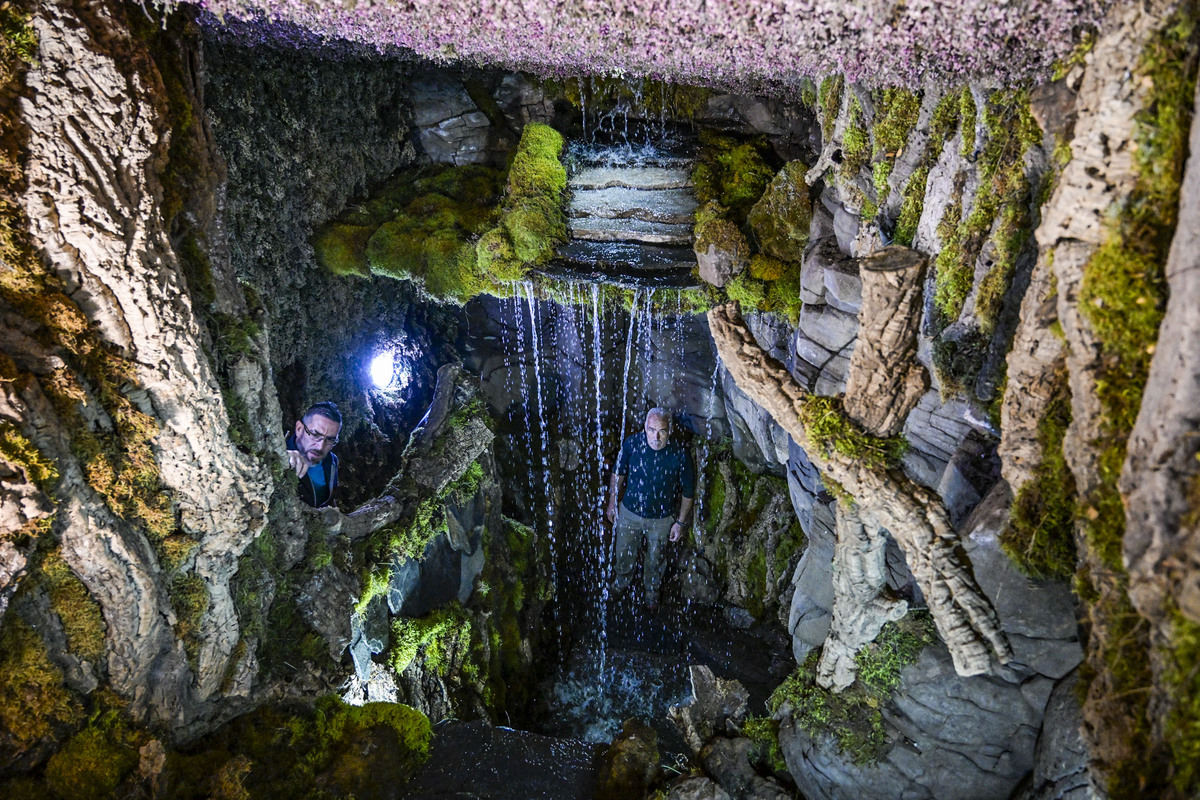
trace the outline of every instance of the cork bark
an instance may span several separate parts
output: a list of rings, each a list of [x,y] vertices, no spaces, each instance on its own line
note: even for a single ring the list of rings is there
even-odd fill
[[[760,348],[734,305],[726,305],[708,311],[709,324],[722,362],[739,387],[765,409],[806,451],[815,466],[854,497],[864,524],[888,530],[904,551],[911,570],[926,599],[940,635],[951,653],[957,673],[964,676],[986,673],[995,661],[1006,664],[1013,654],[992,605],[976,583],[941,498],[897,471],[877,472],[835,452],[826,452],[821,443],[810,440],[800,418],[807,394],[785,367]]]

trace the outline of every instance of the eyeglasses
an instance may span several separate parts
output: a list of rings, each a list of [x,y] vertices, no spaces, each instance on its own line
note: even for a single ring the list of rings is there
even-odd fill
[[[333,445],[339,444],[339,436],[336,434],[332,436],[323,435],[315,432],[308,427],[302,420],[301,424],[304,430],[309,437],[315,440],[318,445],[323,445],[326,441]]]

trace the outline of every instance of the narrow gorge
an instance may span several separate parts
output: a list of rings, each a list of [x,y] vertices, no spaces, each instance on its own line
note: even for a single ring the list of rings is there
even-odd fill
[[[0,797],[19,799],[331,798],[625,800],[1061,800],[1200,797],[1200,171],[1194,162],[1200,8],[1193,0],[1091,0],[617,3],[8,0],[0,15]],[[609,505],[632,443],[685,458],[660,554],[650,534],[629,587]],[[315,508],[297,489],[298,458],[334,497]]]

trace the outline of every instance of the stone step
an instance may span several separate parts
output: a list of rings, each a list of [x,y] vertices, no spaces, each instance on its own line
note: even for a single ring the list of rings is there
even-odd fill
[[[693,229],[692,224],[671,224],[632,219],[607,219],[588,217],[569,220],[569,235],[575,239],[604,242],[636,242],[665,245],[688,245],[692,243]]]
[[[581,170],[570,179],[569,184],[574,190],[597,189],[620,187],[636,189],[682,189],[691,187],[690,173],[687,169],[679,168],[644,167],[589,167]]]
[[[690,191],[683,189],[650,190],[614,187],[603,189],[588,189],[575,191],[568,207],[568,215],[572,217],[591,217],[609,219],[632,219],[654,222],[691,225],[697,203]]]
[[[558,248],[556,252],[557,260],[579,266],[596,265],[600,268],[611,266],[650,272],[681,269],[692,270],[696,265],[695,255],[691,247],[678,247],[622,242],[607,242],[574,240]]]

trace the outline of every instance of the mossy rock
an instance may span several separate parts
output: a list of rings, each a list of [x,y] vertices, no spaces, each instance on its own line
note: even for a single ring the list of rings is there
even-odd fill
[[[453,232],[441,231],[426,238],[424,250],[425,264],[425,288],[428,293],[439,300],[462,302],[486,290],[488,286],[478,271],[475,245],[469,243]]]
[[[694,250],[700,265],[700,274],[703,279],[716,286],[723,286],[734,276],[745,270],[749,263],[751,252],[750,245],[736,224],[726,216],[724,207],[715,202],[710,202],[696,211],[696,218]]]
[[[498,202],[504,185],[505,175],[504,171],[477,165],[465,165],[444,171],[422,183],[421,188],[441,194],[463,203],[469,203],[479,206],[491,206]]]
[[[366,254],[367,243],[376,229],[372,226],[354,225],[334,222],[324,227],[318,234],[313,243],[318,263],[326,269],[338,275],[354,275],[365,277],[370,274]]]
[[[496,227],[484,234],[476,245],[477,262],[481,272],[501,281],[511,281],[522,280],[525,276],[525,270],[516,257],[515,249],[509,235],[503,227]]]
[[[103,730],[88,727],[69,740],[48,762],[45,771],[46,782],[53,795],[64,800],[105,800],[112,796],[126,774],[139,763],[138,750],[112,741]]]
[[[562,214],[557,204],[545,198],[523,200],[503,216],[503,225],[509,236],[516,259],[526,264],[539,265],[546,263],[553,255],[555,243],[566,238],[567,233]]]
[[[516,199],[535,197],[547,197],[555,201],[559,199],[567,184],[566,171],[560,160],[564,141],[562,135],[550,127],[540,123],[530,123],[524,129],[509,172],[508,184],[510,197]]]
[[[762,253],[784,261],[801,261],[807,241],[812,212],[809,189],[804,177],[808,169],[803,162],[797,160],[787,163],[772,180],[757,203],[750,210],[747,220]]]
[[[425,234],[419,223],[408,217],[401,217],[380,226],[370,238],[365,249],[366,258],[371,272],[378,275],[399,279],[405,279],[422,274]]]
[[[709,171],[706,175],[698,167],[693,176],[702,179],[698,189],[698,197],[715,200],[728,209],[729,216],[740,224],[750,209],[759,199],[774,175],[774,171],[768,164],[765,158],[768,148],[763,139],[744,141],[726,135],[702,132],[700,137],[702,146],[700,159]]]
[[[0,736],[13,756],[64,734],[66,729],[80,721],[84,712],[75,696],[64,687],[62,671],[49,659],[45,645],[39,635],[11,611],[5,616],[0,632]]]

